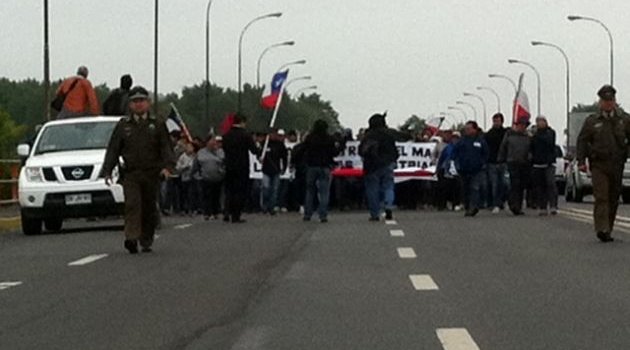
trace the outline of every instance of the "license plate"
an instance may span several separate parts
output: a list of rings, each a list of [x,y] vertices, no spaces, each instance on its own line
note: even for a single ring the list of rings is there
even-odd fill
[[[65,201],[66,205],[78,205],[91,204],[92,202],[92,195],[90,194],[73,194],[69,195],[65,195]]]

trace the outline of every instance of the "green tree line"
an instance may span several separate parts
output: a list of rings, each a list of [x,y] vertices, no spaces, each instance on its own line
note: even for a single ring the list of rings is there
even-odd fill
[[[216,85],[210,85],[209,92],[210,110],[207,118],[205,112],[205,100],[206,92],[205,85],[201,84],[183,88],[182,93],[170,93],[160,96],[158,107],[159,113],[162,117],[166,117],[170,110],[170,103],[174,103],[193,134],[200,137],[205,137],[209,131],[218,129],[225,117],[236,110],[238,94],[235,90],[223,88]],[[4,78],[0,78],[0,110],[5,111],[12,120],[26,131],[32,133],[36,126],[45,122],[44,109],[44,91],[42,82],[32,79],[14,81]],[[307,131],[316,119],[325,119],[335,128],[341,128],[338,118],[338,114],[334,109],[329,101],[324,101],[319,94],[303,95],[293,98],[285,93],[276,123],[277,127],[289,130]],[[243,88],[242,100],[243,112],[249,119],[249,129],[258,132],[266,132],[273,112],[261,108],[260,104],[263,88],[257,88],[247,84]],[[111,89],[105,85],[96,85],[95,89],[100,102],[104,101]],[[51,92],[55,92],[60,82],[52,83]]]

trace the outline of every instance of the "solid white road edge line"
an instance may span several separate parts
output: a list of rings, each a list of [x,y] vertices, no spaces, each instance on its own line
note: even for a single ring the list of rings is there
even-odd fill
[[[471,336],[468,331],[464,328],[442,328],[435,331],[442,345],[445,350],[480,350],[480,349]]]
[[[390,235],[393,237],[404,237],[405,235],[403,230],[390,230]]]
[[[18,281],[14,281],[10,282],[0,282],[0,291],[3,290],[4,290],[21,285],[24,282]]]
[[[89,264],[107,257],[109,255],[107,254],[93,254],[95,255],[90,255],[75,261],[68,263],[68,266],[81,266]]]
[[[409,247],[400,247],[402,248],[397,248],[397,250],[398,254],[401,259],[413,259],[417,258],[417,256],[413,248]]]
[[[414,288],[419,291],[431,291],[440,290],[430,275],[410,275],[409,277],[412,283]]]

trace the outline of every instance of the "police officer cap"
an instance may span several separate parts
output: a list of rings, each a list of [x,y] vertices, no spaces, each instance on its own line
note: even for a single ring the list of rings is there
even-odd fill
[[[613,86],[609,85],[605,85],[598,91],[598,95],[602,100],[609,101],[614,100],[616,95],[616,90]]]
[[[149,98],[149,94],[148,92],[144,87],[140,86],[136,86],[131,89],[129,93],[129,100],[144,99],[148,100]]]

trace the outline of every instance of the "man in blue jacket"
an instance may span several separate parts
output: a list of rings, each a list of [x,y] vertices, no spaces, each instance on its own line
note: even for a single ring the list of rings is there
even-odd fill
[[[465,134],[461,141],[457,143],[453,151],[453,158],[456,163],[463,182],[464,190],[464,196],[466,208],[466,217],[473,217],[478,214],[481,200],[481,190],[482,184],[485,180],[485,173],[489,154],[488,145],[481,135],[481,131],[477,123],[473,121],[468,121],[465,126]]]

